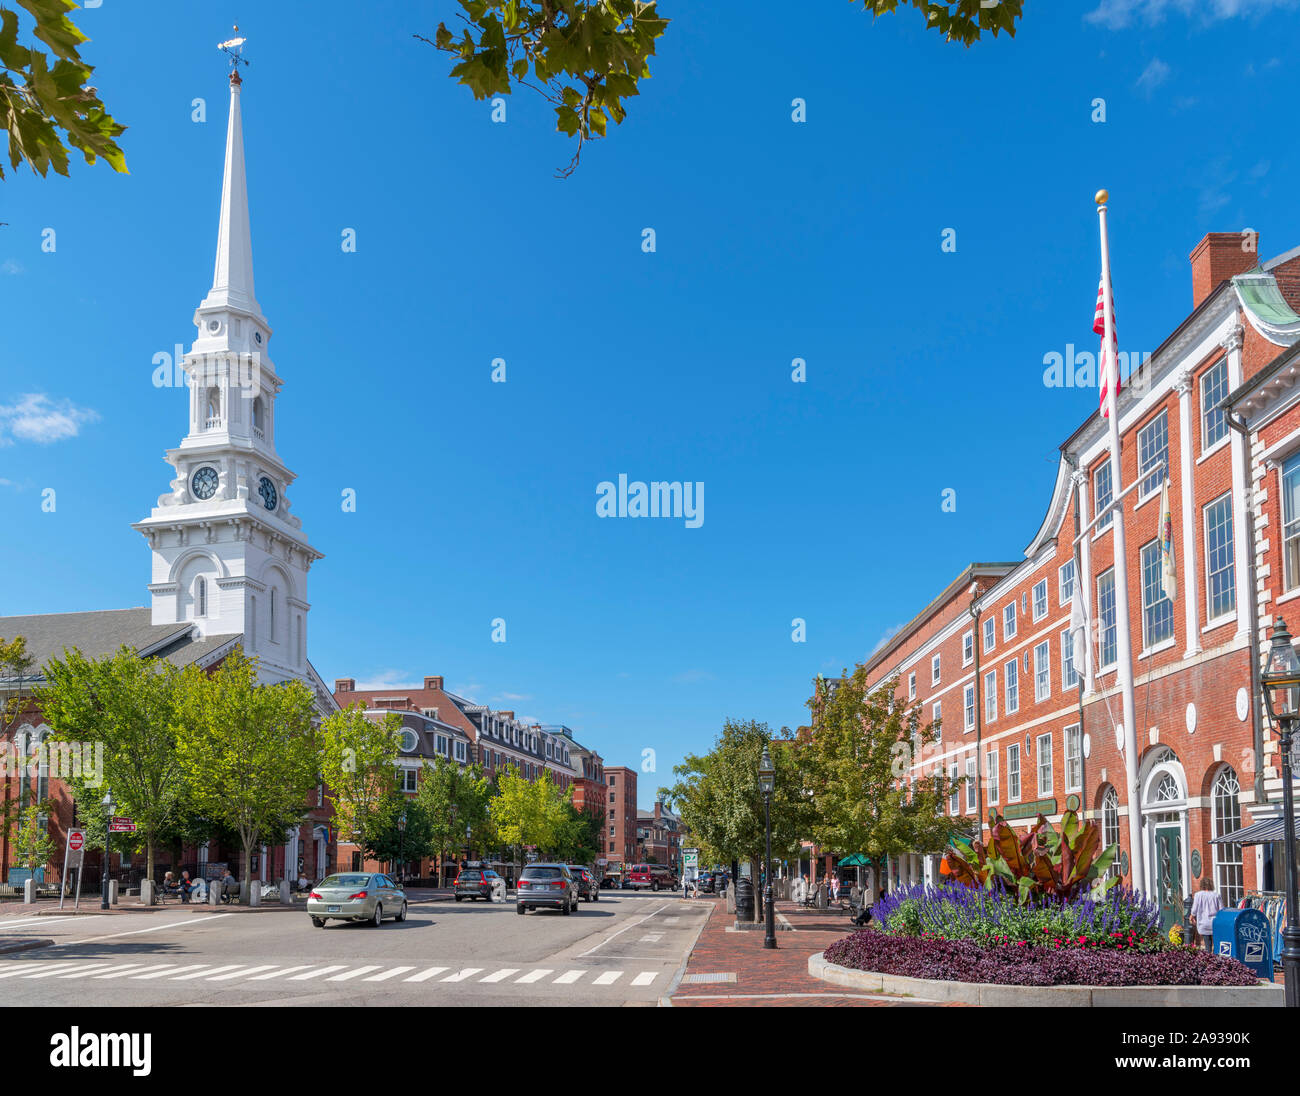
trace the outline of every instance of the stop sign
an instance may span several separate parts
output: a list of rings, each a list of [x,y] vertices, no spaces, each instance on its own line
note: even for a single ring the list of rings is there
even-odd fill
[[[73,851],[80,851],[84,845],[85,836],[83,831],[71,831],[69,838],[69,848]]]

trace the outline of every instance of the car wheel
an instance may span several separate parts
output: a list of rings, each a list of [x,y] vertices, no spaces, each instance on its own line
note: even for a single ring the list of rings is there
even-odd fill
[[[371,923],[374,927],[379,927],[382,925],[383,915],[383,908],[381,903],[376,903],[374,914]]]
[[[404,900],[398,914],[395,919],[396,921],[401,922],[406,920],[408,909],[407,903]]]
[[[568,901],[567,897],[562,908],[562,913],[567,916],[571,914],[571,908],[569,900]]]
[[[456,895],[454,900],[458,903],[462,901],[462,896],[460,895]]]
[[[598,891],[593,893],[592,900],[594,902],[599,901],[600,896]]]
[[[517,905],[517,914],[521,916],[526,913],[525,907],[521,905]]]
[[[312,916],[311,921],[314,927],[321,928],[325,927],[326,922],[325,919]]]
[[[657,882],[652,882],[651,886],[651,890],[656,893],[659,888]]]

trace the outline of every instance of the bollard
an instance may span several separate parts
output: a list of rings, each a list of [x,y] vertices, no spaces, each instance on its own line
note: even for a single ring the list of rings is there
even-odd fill
[[[30,904],[34,902],[36,897],[36,882],[32,877],[24,881],[23,888],[23,900],[24,904]]]
[[[212,906],[218,906],[220,903],[220,886],[219,881],[214,880],[209,882],[208,887],[208,904]]]
[[[109,900],[110,906],[114,906],[118,904],[119,890],[119,881],[110,879],[108,886],[109,888]]]
[[[251,907],[256,907],[260,906],[261,894],[261,885],[259,880],[253,879],[250,884],[248,892],[248,900],[247,904]]]
[[[755,921],[755,889],[752,880],[745,878],[738,880],[735,887],[736,897],[736,915],[738,921]]]
[[[147,907],[155,904],[155,884],[153,880],[146,879],[141,882],[140,892],[141,904]]]
[[[291,903],[291,887],[289,881],[286,879],[281,881],[279,888],[281,903],[287,905]]]

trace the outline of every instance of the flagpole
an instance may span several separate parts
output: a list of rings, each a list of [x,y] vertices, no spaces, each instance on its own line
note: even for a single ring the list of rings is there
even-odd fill
[[[1123,735],[1126,767],[1130,872],[1130,885],[1136,891],[1146,892],[1145,865],[1141,832],[1141,803],[1138,775],[1138,753],[1132,661],[1126,549],[1124,531],[1124,509],[1123,505],[1116,507],[1113,524],[1118,676],[1122,695]],[[1111,372],[1101,378],[1107,383],[1107,405],[1109,424],[1111,475],[1114,493],[1118,495],[1123,487],[1117,399],[1119,369],[1114,343],[1114,316],[1107,226],[1107,191],[1101,189],[1096,196],[1100,226],[1104,315],[1103,360],[1109,359]]]

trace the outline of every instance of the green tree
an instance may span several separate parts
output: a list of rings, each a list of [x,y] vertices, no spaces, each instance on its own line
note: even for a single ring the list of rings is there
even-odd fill
[[[176,726],[184,678],[168,661],[140,658],[132,648],[122,647],[115,654],[89,660],[76,649],[64,651],[64,658],[50,658],[45,668],[46,685],[35,696],[56,741],[103,743],[103,773],[73,775],[70,783],[81,812],[96,822],[101,830],[103,783],[112,791],[118,812],[136,821],[136,838],[145,848],[148,878],[152,878],[158,837],[183,795],[184,780],[177,749]]]
[[[114,140],[127,128],[111,118],[90,81],[95,68],[82,61],[77,48],[88,39],[66,15],[78,6],[71,0],[16,0],[32,17],[31,36],[50,48],[54,57],[33,45],[19,43],[19,14],[0,5],[0,129],[8,132],[10,165],[15,168],[24,161],[43,178],[50,168],[67,177],[70,148],[80,151],[89,165],[101,157],[115,172],[127,172],[124,154]]]
[[[564,817],[555,844],[549,851],[556,859],[566,862],[593,865],[600,856],[604,840],[605,810],[597,805],[594,809],[580,810],[573,806],[571,792],[564,796]]]
[[[515,862],[518,867],[522,863],[521,851],[524,846],[532,845],[541,850],[553,850],[564,837],[568,816],[565,806],[571,806],[565,793],[554,783],[548,770],[543,770],[537,779],[530,781],[523,777],[514,765],[498,778],[498,791],[490,801],[489,810],[495,831],[500,841],[515,850]]]
[[[321,774],[340,837],[353,842],[364,852],[370,845],[372,835],[390,824],[401,801],[395,762],[399,756],[402,725],[400,716],[390,711],[379,723],[367,718],[361,705],[332,714],[321,723],[319,737]]]
[[[489,805],[493,792],[480,764],[475,763],[464,767],[443,757],[437,757],[431,766],[426,766],[417,787],[416,798],[429,821],[432,854],[444,859],[466,845],[466,829],[470,829],[470,842],[481,845],[494,841],[496,836],[491,823]]]
[[[257,664],[237,647],[210,677],[196,666],[185,667],[178,724],[178,747],[180,762],[195,811],[214,822],[228,826],[237,833],[244,853],[244,884],[251,882],[251,856],[264,837],[280,835],[303,818],[307,797],[316,785],[320,762],[312,727],[314,711],[312,692],[301,680],[270,685],[258,685]]]
[[[48,823],[42,823],[42,816],[48,815],[52,804],[48,801],[30,804],[18,811],[14,828],[13,839],[14,858],[21,867],[29,869],[42,869],[48,864],[54,852],[54,843],[48,832]]]
[[[660,16],[656,0],[459,0],[462,11],[459,37],[442,22],[431,39],[418,33],[414,36],[455,58],[449,76],[468,87],[477,100],[511,93],[514,87],[527,87],[541,94],[555,108],[557,130],[578,139],[578,148],[570,164],[558,174],[566,176],[576,168],[586,139],[605,136],[608,122],[622,123],[626,115],[624,100],[640,93],[640,81],[650,78],[649,62],[670,21]],[[984,0],[850,0],[861,3],[875,18],[909,5],[949,41],[969,46],[985,35],[1015,34],[1024,0],[1001,0],[990,5]]]
[[[865,667],[859,665],[851,676],[846,672],[834,682],[819,678],[808,705],[813,712],[813,727],[800,751],[805,785],[817,807],[808,836],[823,848],[841,853],[861,853],[875,860],[883,856],[943,849],[951,836],[952,820],[943,815],[944,800],[954,787],[939,764],[927,775],[915,777],[912,766],[939,737],[939,724],[922,722],[919,707],[896,702],[897,679],[869,692]]]
[[[402,864],[433,855],[433,823],[419,799],[404,796],[399,791],[396,805],[384,824],[374,829],[367,837],[367,854],[377,860],[392,864]]]

